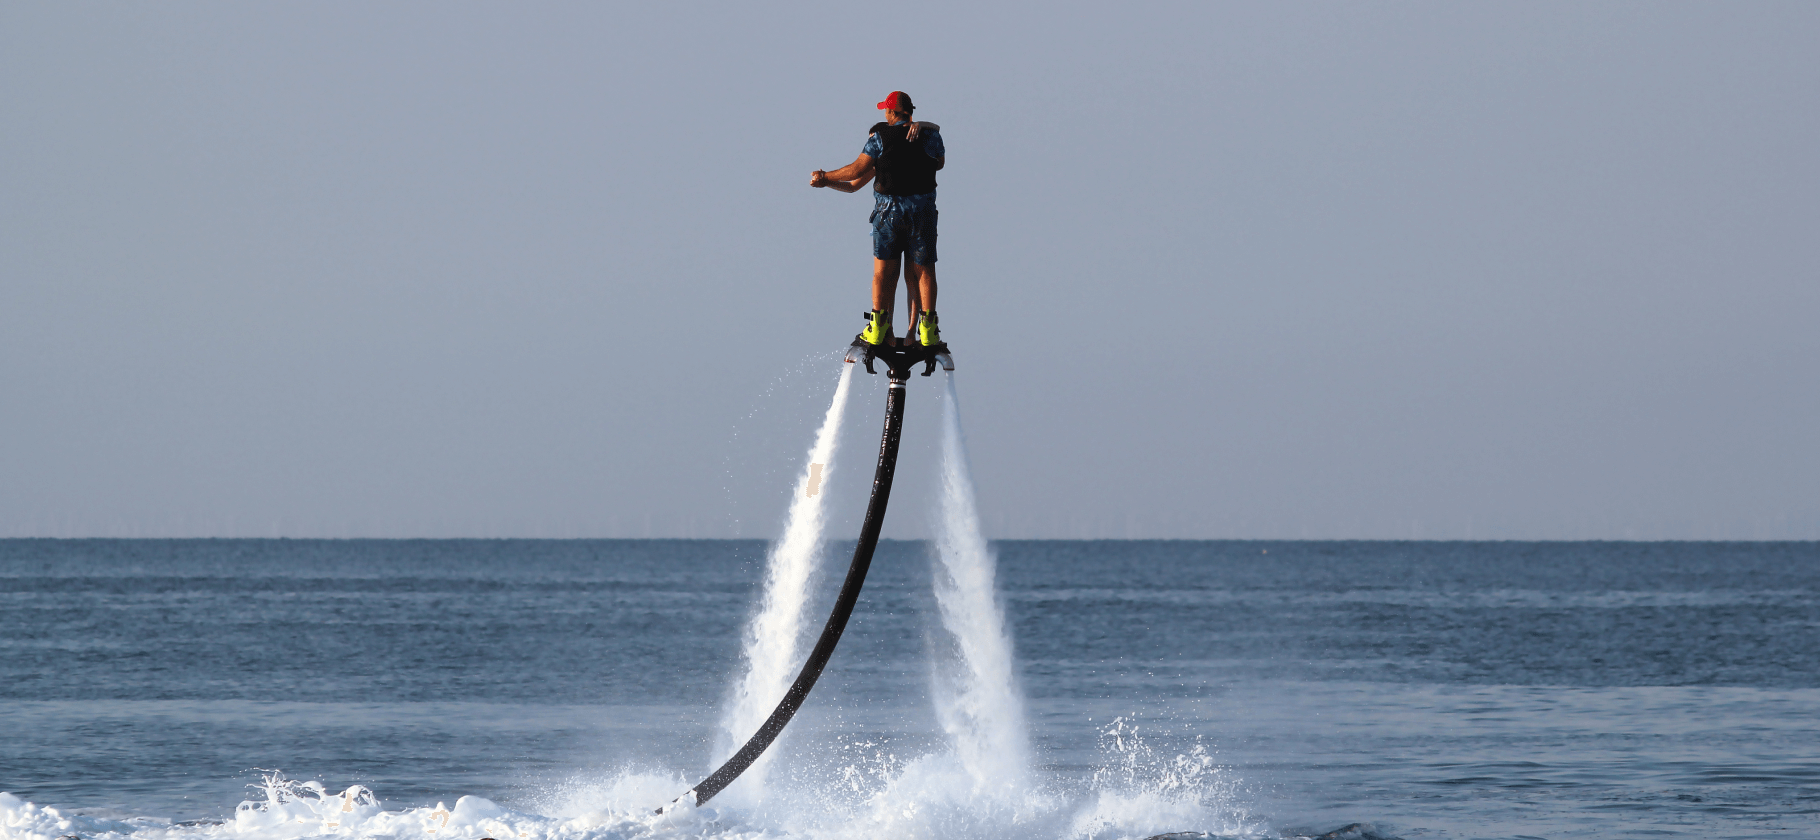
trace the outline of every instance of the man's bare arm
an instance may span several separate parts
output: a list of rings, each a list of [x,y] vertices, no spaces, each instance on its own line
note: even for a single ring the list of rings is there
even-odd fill
[[[874,159],[869,155],[863,153],[852,163],[839,169],[826,172],[825,177],[831,181],[849,181],[864,175],[869,176],[874,170]]]
[[[846,181],[833,181],[824,177],[819,184],[811,182],[813,186],[823,186],[847,193],[853,193],[870,183],[874,176],[873,172],[869,172],[857,179]]]

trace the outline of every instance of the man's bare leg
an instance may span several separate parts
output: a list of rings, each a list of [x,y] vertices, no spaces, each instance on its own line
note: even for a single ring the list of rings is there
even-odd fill
[[[915,338],[915,327],[918,315],[926,311],[932,312],[936,310],[937,285],[934,265],[922,265],[911,261],[905,267],[905,277],[910,309],[911,339]]]
[[[871,297],[873,310],[889,311],[893,308],[901,260],[897,259],[887,260],[875,258],[874,272]]]
[[[917,318],[922,309],[918,292],[918,285],[912,272],[916,266],[912,263],[906,266],[905,277],[906,312],[908,325],[905,335],[906,342],[914,343]]]

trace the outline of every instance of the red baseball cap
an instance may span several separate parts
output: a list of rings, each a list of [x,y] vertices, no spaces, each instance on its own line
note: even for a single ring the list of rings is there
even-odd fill
[[[910,95],[900,91],[894,91],[887,96],[885,100],[877,104],[877,108],[883,110],[893,110],[906,112],[915,110]]]

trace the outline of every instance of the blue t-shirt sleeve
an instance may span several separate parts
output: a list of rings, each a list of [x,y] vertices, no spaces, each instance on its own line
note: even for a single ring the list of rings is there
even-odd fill
[[[931,131],[923,135],[925,152],[933,159],[941,159],[945,157],[945,147],[939,131]],[[869,134],[866,142],[862,149],[862,153],[876,160],[882,155],[882,142],[876,134]]]

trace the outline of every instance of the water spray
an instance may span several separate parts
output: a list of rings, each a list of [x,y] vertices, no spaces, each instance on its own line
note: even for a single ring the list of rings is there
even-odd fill
[[[860,594],[882,527],[891,490],[902,428],[907,382],[917,364],[924,365],[923,376],[930,376],[938,363],[947,372],[955,369],[946,344],[890,346],[868,345],[856,339],[844,360],[848,363],[863,362],[868,372],[875,374],[874,361],[884,361],[889,377],[884,428],[869,504],[850,566],[831,613],[818,640],[797,677],[780,702],[751,738],[717,770],[656,814],[662,814],[690,799],[698,807],[719,793],[756,762],[798,711],[834,652]]]
[[[854,368],[844,365],[832,400],[807,456],[808,468],[798,479],[782,536],[772,545],[767,558],[767,572],[759,607],[746,628],[743,649],[745,671],[736,682],[731,700],[721,722],[716,761],[726,758],[763,720],[787,689],[799,658],[798,641],[811,617],[804,614],[812,578],[821,564],[826,526],[827,496],[819,490],[834,467]],[[756,766],[749,773],[760,776],[764,767]]]

